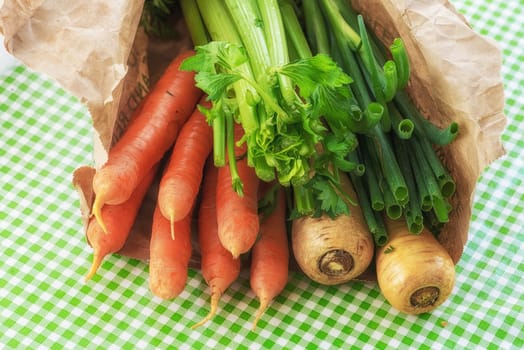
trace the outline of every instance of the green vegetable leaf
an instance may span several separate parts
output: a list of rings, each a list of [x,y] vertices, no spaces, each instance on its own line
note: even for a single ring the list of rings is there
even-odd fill
[[[316,89],[313,92],[310,97],[311,105],[311,112],[313,116],[324,116],[330,123],[347,124],[349,117],[349,113],[352,109],[352,106],[354,102],[351,97],[351,90],[346,86],[341,86],[336,88],[328,87],[321,85],[317,85]]]
[[[312,191],[313,189],[315,199],[318,203],[315,207],[331,217],[335,217],[342,214],[349,215],[349,208],[343,197],[338,192],[329,179],[321,175],[317,174],[310,180]]]
[[[298,88],[300,96],[307,101],[309,117],[312,121],[322,117],[326,118],[331,125],[336,128],[347,125],[351,111],[355,108],[356,102],[353,96],[349,85],[352,81],[351,77],[343,72],[343,71],[330,56],[323,54],[317,54],[315,56],[295,61],[285,65],[277,69],[278,74],[287,75]]]
[[[358,145],[358,141],[354,133],[346,129],[340,129],[335,132],[326,135],[324,143],[325,147],[325,152],[329,154],[334,154],[340,158],[346,158],[351,151],[355,150]]]
[[[381,120],[383,116],[384,112],[384,107],[379,103],[375,102],[371,102],[366,108],[360,116],[360,119],[351,118],[349,122],[350,129],[356,133],[364,134],[368,134],[372,133],[373,129]]]
[[[220,72],[231,72],[241,65],[247,63],[248,61],[247,55],[243,47],[226,42],[220,41],[212,41],[204,45],[198,46],[195,49],[195,55],[192,56],[185,59],[181,66],[182,70],[201,72],[211,72],[215,73]]]
[[[278,74],[282,74],[290,77],[300,90],[300,95],[307,99],[318,90],[320,85],[326,89],[330,88],[333,89],[347,86],[352,80],[328,55],[322,54],[318,54],[312,57],[298,60],[276,68]]]
[[[228,90],[233,83],[241,79],[240,74],[220,73],[201,72],[195,76],[195,80],[196,86],[203,90],[209,97],[213,101],[218,100],[219,98],[227,96]]]
[[[398,82],[398,75],[396,63],[392,60],[388,60],[383,64],[384,82],[383,90],[385,101],[389,102],[393,99],[397,91],[399,83]]]

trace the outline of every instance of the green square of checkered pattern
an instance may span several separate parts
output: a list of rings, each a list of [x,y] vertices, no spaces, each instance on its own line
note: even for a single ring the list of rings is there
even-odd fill
[[[502,137],[508,155],[493,164],[482,176],[477,186],[469,239],[457,268],[457,279],[454,293],[446,303],[432,313],[419,316],[406,316],[392,309],[382,297],[376,285],[359,282],[333,287],[318,286],[300,274],[292,274],[284,292],[274,300],[254,331],[250,327],[259,304],[249,287],[249,277],[246,270],[223,296],[216,317],[201,328],[191,331],[189,327],[206,315],[209,309],[209,292],[199,272],[191,269],[185,291],[175,301],[164,301],[153,297],[148,288],[148,272],[146,263],[114,255],[107,258],[93,280],[88,283],[81,281],[89,266],[90,252],[83,236],[76,195],[71,185],[72,171],[79,166],[92,163],[91,126],[86,109],[52,81],[21,66],[0,76],[0,253],[0,348],[15,349],[143,349],[147,348],[170,349],[383,349],[523,349],[524,264],[521,252],[524,234],[520,219],[524,211],[524,189],[521,178],[524,166],[521,154],[524,147],[524,108],[520,93],[524,86],[522,67],[524,63],[524,31],[520,23],[524,6],[522,1],[451,1],[469,20],[474,29],[496,41],[503,52],[504,64],[502,72],[507,92],[506,110],[508,125]]]

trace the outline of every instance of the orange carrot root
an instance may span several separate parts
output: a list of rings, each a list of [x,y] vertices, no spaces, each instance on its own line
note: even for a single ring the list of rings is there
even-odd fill
[[[232,173],[229,166],[223,166],[218,169],[218,173],[216,193],[216,202],[218,233],[222,245],[237,259],[241,254],[246,253],[252,248],[257,238],[260,226],[258,214],[258,193],[260,181],[256,174],[255,169],[248,164],[247,157],[244,157],[247,145],[243,144],[235,148],[235,156],[240,159],[236,159],[236,167],[243,186],[243,195],[241,196],[235,191],[232,185]],[[239,123],[236,123],[234,131],[235,142],[240,141],[244,133]]]
[[[190,328],[195,329],[201,326],[212,319],[215,315],[217,311],[219,301],[222,295],[222,294],[216,287],[215,290],[211,292],[210,303],[210,310],[208,314],[200,321],[192,326],[193,327]]]
[[[191,238],[191,212],[185,219],[175,222],[176,240],[171,239],[170,222],[161,213],[157,204],[153,216],[152,229],[150,244],[149,277],[149,286],[152,294],[166,300],[172,299],[176,297],[184,290],[187,279],[189,263],[192,251]]]
[[[259,229],[258,216],[252,212],[251,213],[245,212],[245,208],[241,208],[240,211],[244,211],[243,213],[239,213],[234,210],[230,211],[230,216],[219,225],[219,233],[222,244],[231,254],[235,259],[239,258],[241,254],[247,253],[252,247],[256,241]],[[243,222],[236,221],[240,218]]]
[[[192,55],[194,51],[188,51],[179,54],[175,57],[157,82],[143,100],[140,107],[133,115],[132,119],[123,135],[109,152],[107,161],[95,174],[93,180],[93,190],[97,198],[95,210],[95,214],[102,227],[106,226],[101,219],[100,211],[105,204],[114,205],[120,204],[126,201],[153,165],[159,162],[175,141],[180,129],[192,113],[198,101],[202,95],[202,91],[196,87],[194,79],[194,72],[180,70],[180,66],[184,59]]]
[[[213,142],[212,129],[206,119],[205,115],[196,107],[192,114],[182,127],[173,147],[171,155],[161,180],[158,193],[158,204],[163,215],[173,223],[182,219],[187,215],[195,203],[200,187],[203,175],[203,171],[206,160],[211,152]],[[211,107],[204,97],[200,100],[200,104],[206,107]]]
[[[91,267],[84,279],[84,283],[90,280],[95,275],[99,268],[103,260],[104,256],[105,255],[101,254],[97,251],[96,250],[93,254],[93,258]]]
[[[171,239],[174,240],[175,238],[175,224],[174,215],[173,213],[170,217],[170,225]]]
[[[282,187],[279,187],[276,198],[276,205],[264,218],[261,212],[260,236],[252,249],[250,273],[250,285],[252,290],[261,302],[253,324],[253,329],[255,329],[258,322],[273,299],[281,293],[285,287],[288,279],[289,253],[289,245],[287,237],[285,195]]]
[[[259,307],[256,314],[255,315],[255,319],[252,326],[252,330],[255,330],[260,319],[263,315],[269,306],[270,303],[272,299],[267,297],[268,296],[263,296],[259,298]]]
[[[127,239],[143,200],[158,170],[158,165],[155,165],[140,183],[127,201],[117,205],[108,205],[101,207],[97,205],[92,206],[97,209],[93,211],[93,215],[89,220],[86,235],[87,240],[89,244],[93,249],[93,259],[91,267],[84,280],[89,281],[96,273],[105,257],[120,250],[124,245]]]
[[[219,300],[228,287],[236,280],[240,272],[241,263],[239,259],[234,259],[230,253],[223,247],[219,240],[216,216],[216,198],[217,168],[214,167],[212,157],[210,157],[207,164],[202,186],[202,196],[199,208],[198,219],[198,237],[201,254],[201,269],[202,275],[206,282],[210,286],[211,294],[211,306],[209,314],[192,328],[199,327],[214,317],[218,307]]]
[[[104,202],[101,195],[100,196],[96,196],[92,207],[92,214],[90,215],[94,216],[99,225],[103,232],[107,234],[108,230],[102,216],[102,207]]]

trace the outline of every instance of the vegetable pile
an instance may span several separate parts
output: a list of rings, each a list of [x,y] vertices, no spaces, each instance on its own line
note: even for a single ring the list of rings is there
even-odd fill
[[[145,20],[156,34],[165,32],[157,22],[151,22],[151,6],[163,9],[161,18],[169,21],[169,5],[183,13],[195,50],[179,53],[139,106],[126,132],[109,152],[107,162],[97,170],[93,180],[94,202],[86,236],[94,251],[92,266],[86,278],[94,276],[104,256],[122,249],[146,193],[158,175],[160,179],[151,228],[149,284],[153,294],[164,299],[176,298],[184,289],[192,250],[192,222],[194,218],[201,256],[201,272],[211,291],[211,312],[193,327],[199,327],[215,315],[220,297],[239,275],[242,255],[250,255],[250,285],[260,301],[260,312],[255,316],[254,327],[268,305],[286,286],[291,258],[296,261],[301,271],[318,283],[330,285],[348,282],[375,268],[377,280],[384,297],[398,310],[413,314],[431,311],[447,299],[454,284],[454,263],[436,237],[453,209],[449,200],[455,191],[455,182],[441,162],[435,150],[455,140],[459,129],[456,122],[441,130],[423,116],[406,91],[410,78],[410,60],[400,37],[386,47],[367,28],[363,18],[343,0],[181,1],[147,1]]]

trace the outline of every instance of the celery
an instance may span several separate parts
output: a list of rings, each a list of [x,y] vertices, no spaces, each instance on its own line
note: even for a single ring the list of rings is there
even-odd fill
[[[187,25],[191,27],[189,30],[193,44],[196,46],[203,45],[209,42],[209,36],[202,20],[199,9],[197,3],[193,0],[181,0],[180,5],[183,13],[186,18],[192,18],[192,21],[187,21]]]
[[[294,201],[291,217],[347,214],[353,199],[341,190],[340,177],[349,174],[354,185],[367,222],[378,243],[384,244],[387,239],[381,213],[395,219],[404,216],[411,231],[417,234],[429,219],[441,224],[449,219],[450,206],[448,199],[455,191],[455,183],[438,158],[433,146],[449,144],[457,136],[458,124],[452,123],[446,128],[440,129],[423,117],[406,93],[411,68],[404,43],[397,37],[387,49],[367,29],[362,16],[358,14],[343,0],[305,0],[298,2],[287,0],[236,0],[214,1],[197,0],[197,6],[183,0],[182,9],[196,47],[196,54],[184,62],[183,69],[196,71],[196,84],[208,95],[213,107],[204,111],[213,128],[215,147],[214,164],[222,166],[228,153],[233,175],[235,166],[233,154],[232,123],[240,123],[246,133],[240,142],[246,143],[248,162],[263,181],[277,180],[281,184],[292,189]],[[233,185],[240,195],[243,187],[240,179],[235,177]]]
[[[284,21],[286,36],[287,37],[291,47],[296,51],[295,58],[306,58],[312,56],[312,51],[308,43],[300,22],[292,5],[287,1],[280,1],[280,10],[282,14],[282,17],[286,18],[286,21]],[[327,51],[316,51],[322,53],[327,53]]]
[[[346,154],[356,147],[353,125],[346,117],[346,110],[354,109],[355,102],[348,85],[353,81],[329,56],[320,54],[312,56],[297,18],[293,15],[294,23],[284,24],[280,4],[275,0],[264,1],[254,0],[242,1],[238,0],[212,1],[197,0],[198,9],[210,41],[195,48],[196,54],[184,62],[183,69],[196,71],[196,85],[203,90],[212,102],[212,107],[205,112],[214,127],[217,122],[214,138],[228,140],[228,133],[223,133],[223,122],[232,120],[241,124],[245,132],[242,142],[246,142],[248,153],[248,164],[254,167],[258,176],[265,181],[276,179],[283,185],[307,190],[314,203],[314,209],[332,216],[348,212],[352,199],[345,195],[340,196],[339,171],[349,171],[357,166],[346,159]],[[227,149],[213,150],[219,155],[231,152],[231,142],[215,141]],[[187,13],[186,19],[191,32],[198,29],[198,18],[191,18]],[[312,206],[305,199],[303,204],[297,203],[296,207],[301,215]],[[299,57],[295,60],[290,60],[290,45]],[[287,43],[288,38],[293,38],[292,44]],[[240,191],[241,187],[236,183],[236,188]],[[281,6],[288,12],[289,7]]]

